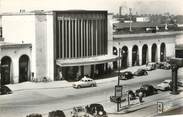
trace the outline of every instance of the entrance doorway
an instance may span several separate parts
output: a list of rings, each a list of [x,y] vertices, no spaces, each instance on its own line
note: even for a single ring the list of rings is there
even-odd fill
[[[158,45],[154,44],[152,46],[152,60],[150,61],[154,62],[157,62],[157,46]]]
[[[142,50],[142,65],[146,64],[148,59],[148,47],[145,43],[145,45],[143,45]]]
[[[161,62],[165,61],[166,57],[166,48],[165,43],[162,43],[160,47],[160,60]]]
[[[138,50],[138,46],[136,44],[134,47],[133,45],[132,54],[132,66],[139,65],[139,59]]]
[[[10,80],[11,66],[11,58],[7,56],[6,56],[2,58],[1,61],[1,85],[3,85],[10,84]]]
[[[19,60],[19,82],[21,83],[22,82],[29,81],[30,77],[29,79],[29,57],[26,55],[22,55]]]
[[[128,50],[127,46],[123,46],[125,47],[122,47],[122,66],[121,67],[123,68],[127,68],[128,64]]]

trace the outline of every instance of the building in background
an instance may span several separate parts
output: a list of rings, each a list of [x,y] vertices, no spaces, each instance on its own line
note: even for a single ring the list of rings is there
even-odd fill
[[[25,54],[28,61],[27,68],[28,75],[25,81],[32,80],[40,80],[46,78],[52,80],[58,80],[62,79],[71,80],[76,80],[81,77],[85,75],[95,78],[102,74],[107,73],[111,69],[112,61],[116,60],[116,56],[112,55],[112,36],[112,24],[109,18],[112,18],[112,15],[110,15],[105,11],[84,11],[79,10],[59,11],[37,11],[27,12],[22,10],[18,13],[2,13],[2,25],[3,29],[2,34],[5,42],[9,43],[13,43],[18,45],[22,47],[21,45],[27,44],[32,47],[29,54]],[[11,57],[9,53],[8,58],[3,59],[5,55],[1,57],[1,65],[3,64],[2,59],[10,64],[6,76],[13,76],[7,80],[13,79],[11,83],[16,83],[20,82],[21,73],[21,69],[15,69],[18,67],[17,62],[17,57],[12,56]]]

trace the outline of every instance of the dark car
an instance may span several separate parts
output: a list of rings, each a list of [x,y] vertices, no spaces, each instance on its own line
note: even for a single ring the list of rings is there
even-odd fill
[[[64,112],[61,110],[55,110],[57,111],[53,111],[49,112],[49,113],[48,117],[66,117]],[[36,115],[36,117],[37,117],[37,116]]]
[[[139,69],[135,72],[134,73],[135,76],[140,76],[147,75],[149,73],[144,69]]]
[[[124,71],[126,72],[122,72],[120,75],[120,79],[123,80],[127,80],[133,78],[133,73],[129,71]]]
[[[12,94],[12,92],[7,86],[3,85],[1,86],[0,87],[0,95],[8,94]]]
[[[139,96],[139,93],[142,92],[143,93],[143,97],[144,97],[156,94],[158,93],[156,87],[155,89],[152,85],[144,84],[146,85],[142,85],[139,90],[138,88],[135,93],[136,93],[136,96]]]
[[[103,106],[100,104],[95,103],[93,104],[88,105],[84,108],[86,108],[86,112],[96,117],[107,117],[107,115],[106,111],[105,111]]]

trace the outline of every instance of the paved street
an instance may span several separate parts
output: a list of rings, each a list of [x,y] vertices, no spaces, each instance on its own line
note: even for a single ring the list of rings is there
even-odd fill
[[[117,77],[114,77],[114,78],[104,80],[99,82],[97,86],[98,87],[90,88],[74,89],[71,87],[59,87],[43,89],[22,90],[18,90],[13,93],[14,94],[0,96],[0,115],[2,115],[8,117],[24,117],[28,114],[33,113],[40,113],[44,115],[46,117],[49,111],[60,109],[63,110],[67,114],[65,115],[70,115],[70,110],[75,106],[84,105],[92,103],[100,103],[104,105],[107,111],[111,111],[110,108],[114,110],[115,104],[111,103],[109,100],[109,96],[114,95],[114,85],[117,84]],[[150,71],[148,75],[146,76],[139,77],[135,77],[134,79],[122,81],[121,80],[121,84],[124,85],[124,92],[130,89],[134,90],[138,88],[141,84],[145,84],[147,83],[156,86],[156,84],[166,79],[170,78],[171,74],[171,70],[153,70],[155,71]],[[130,114],[126,114],[124,115],[132,116],[136,113],[140,114],[140,113],[144,112],[145,113],[153,111],[156,107],[154,104],[152,107],[148,107],[137,111],[138,112],[131,112]],[[121,114],[110,114],[108,115],[112,117],[115,116],[121,116]],[[156,95],[152,97],[157,98],[158,95],[163,95],[161,94]],[[163,93],[168,94],[168,91]],[[46,82],[45,85],[47,85]],[[54,81],[53,84],[54,86]],[[135,101],[134,104],[136,103]]]

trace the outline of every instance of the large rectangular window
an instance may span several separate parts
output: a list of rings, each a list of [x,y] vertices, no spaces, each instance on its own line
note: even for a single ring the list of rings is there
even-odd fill
[[[107,40],[108,42],[107,35],[107,11],[55,11],[56,13],[56,25],[55,30],[56,32],[55,39],[56,54],[56,58],[60,59],[75,58],[89,57],[94,56],[103,55],[107,54]]]

